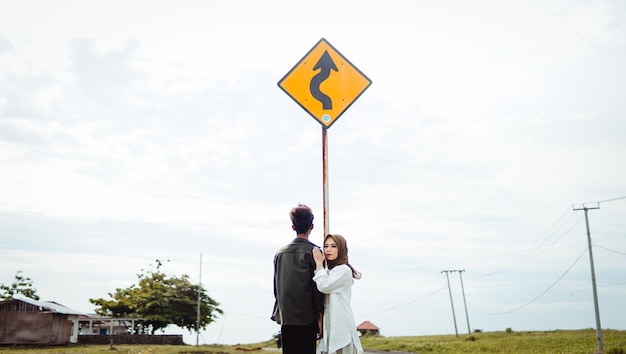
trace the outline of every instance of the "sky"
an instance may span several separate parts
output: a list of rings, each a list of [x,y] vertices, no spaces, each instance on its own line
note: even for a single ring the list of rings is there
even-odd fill
[[[10,284],[18,271],[31,278],[41,300],[54,301],[87,314],[96,310],[89,300],[137,283],[137,274],[158,260],[167,260],[163,272],[201,282],[225,313],[198,335],[199,343],[251,343],[270,339],[280,328],[269,319],[273,304],[273,254],[295,236],[287,212],[300,202],[311,206],[316,216],[311,241],[321,244],[323,235],[322,125],[276,85],[322,37],[373,82],[328,130],[328,231],[346,236],[351,264],[364,275],[353,286],[352,306],[357,324],[367,320],[378,326],[385,337],[483,332],[596,328],[589,248],[583,206],[588,213],[601,327],[626,330],[626,160],[626,2],[616,1],[326,1],[305,4],[291,1],[141,1],[0,0],[0,283]],[[186,343],[195,344],[196,334],[170,327],[168,333],[183,333]]]

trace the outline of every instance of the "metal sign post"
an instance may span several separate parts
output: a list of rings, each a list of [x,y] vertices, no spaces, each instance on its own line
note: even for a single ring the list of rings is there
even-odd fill
[[[324,125],[322,128],[322,149],[323,171],[323,193],[324,215],[324,238],[330,233],[329,228],[329,196],[328,183],[329,179],[328,170],[328,142],[327,129]]]
[[[323,38],[278,82],[278,86],[306,111],[322,125],[323,191],[324,213],[324,238],[329,232],[328,153],[328,143],[327,130],[352,104],[371,84],[371,80],[358,69],[328,42]]]

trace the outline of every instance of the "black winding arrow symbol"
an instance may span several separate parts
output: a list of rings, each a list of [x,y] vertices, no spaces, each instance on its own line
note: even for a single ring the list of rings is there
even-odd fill
[[[320,89],[320,85],[330,76],[331,70],[338,71],[337,67],[330,56],[326,50],[319,60],[314,66],[313,71],[321,69],[311,80],[310,85],[310,92],[314,98],[322,103],[323,110],[332,110],[332,101],[330,97],[323,93]]]

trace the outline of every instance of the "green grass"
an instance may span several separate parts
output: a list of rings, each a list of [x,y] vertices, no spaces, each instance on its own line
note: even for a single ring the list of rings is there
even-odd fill
[[[434,353],[514,353],[521,354],[540,353],[587,354],[596,353],[597,349],[596,331],[592,329],[572,330],[509,332],[483,332],[456,336],[452,335],[419,336],[403,337],[383,337],[367,336],[362,338],[362,344],[366,351],[396,351],[425,354]],[[181,346],[153,345],[114,345],[112,349],[110,345],[69,346],[28,348],[24,347],[0,347],[0,354],[23,354],[27,353],[58,354],[96,353],[161,354],[221,354],[272,353],[261,348],[276,348],[274,341],[269,340],[265,342],[241,345],[203,345],[199,346],[185,345]],[[605,354],[626,354],[626,331],[610,330],[603,330],[603,339]]]
[[[260,344],[232,346],[230,345],[203,345],[199,346],[183,345],[114,345],[112,347],[109,345],[76,345],[45,347],[26,347],[22,346],[6,347],[0,347],[0,354],[79,354],[99,354],[103,353],[112,354],[209,354],[242,354],[250,352],[259,353],[263,350],[261,345],[265,347],[276,347],[272,341],[268,341]]]
[[[517,353],[521,354],[540,353],[564,353],[571,354],[582,353],[586,354],[595,353],[598,347],[595,330],[590,329],[586,330],[562,330],[541,332],[537,331],[527,332],[483,332],[456,336],[452,335],[405,337],[366,337],[362,338],[363,347],[370,350],[385,351],[399,351],[417,353]],[[606,354],[611,353],[618,354],[620,349],[626,349],[626,331],[603,330],[603,336],[604,350]]]

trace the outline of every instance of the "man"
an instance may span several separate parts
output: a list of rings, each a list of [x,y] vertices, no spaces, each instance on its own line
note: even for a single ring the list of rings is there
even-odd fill
[[[317,247],[308,240],[310,234],[314,226],[313,223],[314,215],[308,206],[300,204],[290,210],[291,225],[297,236],[293,241],[280,249],[274,257],[274,290],[275,302],[272,319],[281,325],[282,347],[284,354],[316,354],[316,341],[321,335],[321,317],[323,313],[323,295],[317,290],[316,283],[312,280],[316,266],[312,253],[313,247]]]

